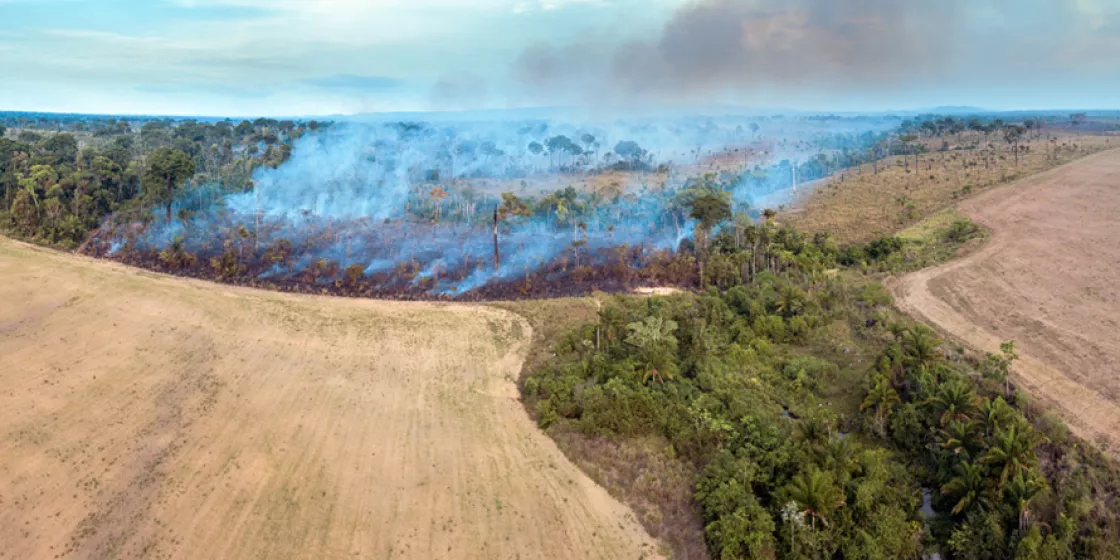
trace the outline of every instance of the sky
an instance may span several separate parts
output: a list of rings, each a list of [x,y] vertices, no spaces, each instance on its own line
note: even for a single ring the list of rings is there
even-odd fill
[[[819,111],[881,111],[968,104],[997,110],[1120,107],[1120,0],[190,0],[0,0],[0,110],[219,116],[306,116],[385,112],[555,106],[571,106],[606,112],[656,106],[722,105]]]

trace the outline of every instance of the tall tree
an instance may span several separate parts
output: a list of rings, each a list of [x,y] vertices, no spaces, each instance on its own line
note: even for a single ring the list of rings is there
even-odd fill
[[[1004,140],[1012,150],[1014,154],[1016,166],[1019,166],[1019,154],[1020,144],[1025,131],[1024,127],[1017,125],[1006,125],[1003,129]]]
[[[195,162],[184,152],[165,147],[156,150],[148,159],[148,167],[144,177],[145,187],[153,192],[161,188],[165,189],[166,207],[166,218],[170,222],[174,191],[195,174]]]

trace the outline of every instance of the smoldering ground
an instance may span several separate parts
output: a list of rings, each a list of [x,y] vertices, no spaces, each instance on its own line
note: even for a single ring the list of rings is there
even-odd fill
[[[807,165],[801,176],[821,176],[830,172],[806,157],[827,147],[856,150],[879,137],[875,134],[896,124],[890,119],[778,119],[725,116],[720,118],[687,117],[574,124],[551,122],[408,123],[400,122],[339,124],[299,139],[289,160],[276,168],[258,167],[250,190],[229,192],[219,185],[191,185],[178,196],[170,222],[155,214],[145,223],[120,224],[110,220],[98,235],[92,252],[188,274],[264,282],[366,290],[371,295],[404,295],[408,297],[460,297],[490,285],[544,274],[543,280],[559,283],[576,268],[608,264],[638,268],[656,252],[671,252],[694,233],[689,201],[703,191],[725,196],[739,212],[758,214],[764,204],[779,204],[790,196],[795,164]],[[585,190],[566,187],[547,193],[531,188],[536,182],[576,183],[609,173],[617,180]],[[705,161],[714,154],[737,154],[741,163],[704,178]],[[493,235],[497,213],[497,248]]]

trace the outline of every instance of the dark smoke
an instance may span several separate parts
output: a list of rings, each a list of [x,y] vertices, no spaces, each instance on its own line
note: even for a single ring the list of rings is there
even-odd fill
[[[1071,68],[1086,68],[1086,57],[1098,59],[1109,68],[1116,69],[1116,59],[1108,60],[1110,41],[1097,18],[1088,16],[1069,0],[703,0],[688,4],[676,11],[657,36],[611,43],[598,37],[563,45],[538,44],[526,49],[515,63],[514,76],[525,98],[557,103],[624,106],[639,103],[740,101],[764,98],[781,101],[791,95],[810,95],[829,103],[841,96],[860,99],[927,91],[930,87],[964,83],[981,88],[1013,87],[1071,76]]]

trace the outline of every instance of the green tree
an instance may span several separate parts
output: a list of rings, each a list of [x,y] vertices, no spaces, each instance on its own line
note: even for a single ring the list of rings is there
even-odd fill
[[[73,165],[77,159],[78,153],[78,144],[76,138],[71,134],[61,133],[52,136],[43,142],[42,149],[50,155],[49,162],[54,165]]]
[[[499,219],[505,220],[513,216],[517,216],[528,217],[532,215],[532,211],[528,204],[511,192],[503,192],[501,195],[502,201],[499,210]]]
[[[157,189],[164,189],[164,196],[166,200],[166,220],[171,221],[171,212],[174,195],[174,191],[193,175],[195,171],[194,161],[184,152],[165,147],[160,147],[148,159],[148,167],[144,175],[145,187],[152,193],[158,192]]]
[[[941,488],[941,493],[952,498],[954,506],[951,511],[955,516],[963,513],[973,506],[989,502],[988,491],[988,484],[982,464],[964,461],[954,467],[955,476]]]
[[[1033,450],[1040,441],[1038,434],[1030,426],[1016,423],[997,433],[988,450],[981,458],[981,462],[989,466],[999,473],[999,480],[1001,485],[1006,484],[1008,480],[1030,470],[1038,465],[1038,457]]]
[[[957,420],[952,422],[941,432],[942,442],[942,447],[957,456],[967,460],[975,459],[984,445],[975,422]]]
[[[1021,471],[1009,479],[1004,492],[1007,503],[1014,508],[1018,516],[1018,523],[1020,534],[1025,533],[1029,528],[1031,512],[1030,508],[1033,501],[1045,487],[1045,483],[1032,471]]]
[[[819,519],[823,525],[828,526],[828,515],[837,508],[841,507],[845,504],[843,492],[835,486],[830,475],[819,470],[813,468],[807,473],[802,473],[795,476],[787,488],[788,496],[799,505],[802,513],[810,518],[812,527],[816,528],[816,523]]]
[[[934,395],[928,402],[942,427],[956,421],[967,421],[973,413],[977,411],[978,398],[970,385],[964,381],[954,380],[939,385]]]
[[[692,201],[690,215],[694,219],[698,221],[698,240],[702,248],[706,248],[712,229],[725,220],[729,219],[732,215],[729,201],[723,195],[712,193],[705,193],[698,196]]]
[[[933,331],[924,325],[915,325],[902,332],[902,339],[904,354],[904,364],[921,372],[927,372],[932,364],[937,361],[937,350],[941,343]]]
[[[891,385],[889,378],[885,375],[880,375],[860,406],[861,411],[871,409],[875,410],[875,431],[881,436],[886,436],[886,422],[896,407],[901,404],[900,397]]]
[[[673,378],[675,365],[672,360],[677,350],[678,341],[674,334],[679,325],[674,321],[666,319],[659,315],[650,315],[640,322],[633,322],[628,325],[629,334],[625,341],[639,350],[646,365],[646,378],[660,380]]]

